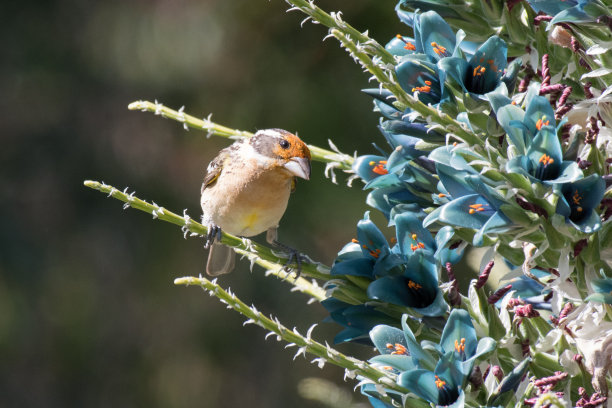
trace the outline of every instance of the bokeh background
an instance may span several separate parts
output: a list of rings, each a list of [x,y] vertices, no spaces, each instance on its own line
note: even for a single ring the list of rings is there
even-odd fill
[[[321,407],[297,393],[300,378],[323,377],[350,391],[355,383],[342,381],[343,371],[329,366],[322,371],[301,357],[292,362],[294,351],[273,340],[264,341],[264,331],[254,326],[241,327],[244,320],[198,289],[173,286],[174,277],[204,273],[205,256],[201,239],[184,239],[179,229],[135,210],[123,211],[121,203],[83,186],[84,179],[102,180],[180,213],[185,209],[193,217],[199,217],[199,190],[207,163],[228,141],[185,130],[175,122],[146,113],[127,111],[127,104],[138,99],[156,100],[203,118],[212,112],[216,122],[248,131],[276,126],[298,132],[307,142],[325,147],[331,138],[343,152],[373,153],[373,140],[384,146],[370,98],[360,93],[368,78],[333,38],[323,42],[325,27],[300,23],[304,16],[296,12],[286,13],[287,5],[281,0],[212,0],[88,1],[60,0],[1,3],[0,14],[2,53],[0,60],[0,165],[0,407]],[[361,186],[332,185],[323,175],[323,166],[315,163],[311,182],[300,182],[279,230],[282,241],[329,265],[342,245],[354,236],[356,221],[367,211]],[[320,305],[307,305],[305,296],[288,292],[288,284],[264,276],[258,267],[251,273],[244,261],[234,273],[220,279],[245,301],[303,331],[327,315]],[[328,10],[343,10],[345,19],[383,42],[404,29],[393,12],[395,1],[321,0],[317,4]],[[324,323],[315,330],[315,338],[331,341],[338,328]],[[340,345],[340,350],[368,357],[372,350]]]

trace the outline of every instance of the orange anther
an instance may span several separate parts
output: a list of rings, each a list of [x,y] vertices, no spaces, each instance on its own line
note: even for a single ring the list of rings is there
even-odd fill
[[[407,284],[408,288],[413,289],[419,290],[423,287],[421,285],[410,280],[409,280]]]
[[[541,163],[545,166],[547,166],[553,163],[554,161],[554,159],[549,156],[545,154],[544,154],[540,157],[539,162],[540,163]]]

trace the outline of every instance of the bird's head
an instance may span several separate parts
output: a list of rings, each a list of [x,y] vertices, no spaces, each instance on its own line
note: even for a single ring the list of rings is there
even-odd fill
[[[300,177],[308,180],[311,173],[311,166],[310,162],[311,158],[310,151],[304,142],[297,136],[287,131],[280,129],[267,129],[258,131],[248,142],[258,154],[266,158],[266,161],[282,168],[287,171],[293,176]]]

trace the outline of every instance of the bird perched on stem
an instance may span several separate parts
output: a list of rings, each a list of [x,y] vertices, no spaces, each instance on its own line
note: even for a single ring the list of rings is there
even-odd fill
[[[233,249],[220,243],[221,230],[232,235],[248,237],[257,235],[265,231],[267,241],[289,253],[289,263],[295,259],[299,275],[301,257],[296,251],[276,241],[278,224],[286,209],[291,192],[295,189],[296,177],[308,180],[311,172],[310,151],[304,142],[297,136],[287,131],[279,129],[259,130],[252,138],[241,140],[222,150],[210,163],[201,190],[201,204],[203,211],[203,224],[208,226],[209,230],[205,247],[210,247],[206,269],[207,275],[217,275],[231,272],[234,268],[235,256]]]

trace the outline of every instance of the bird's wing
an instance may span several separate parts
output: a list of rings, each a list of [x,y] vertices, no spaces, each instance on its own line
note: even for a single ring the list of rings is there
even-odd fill
[[[207,187],[211,187],[216,181],[221,173],[221,172],[226,161],[230,156],[231,153],[235,146],[233,145],[226,148],[222,149],[216,157],[209,163],[205,177],[202,185],[201,192],[203,192]]]

